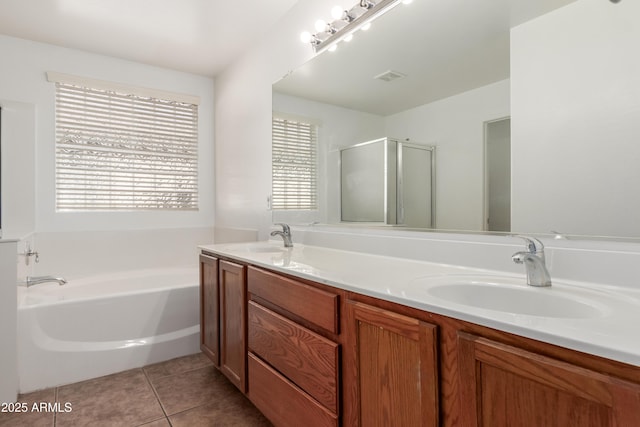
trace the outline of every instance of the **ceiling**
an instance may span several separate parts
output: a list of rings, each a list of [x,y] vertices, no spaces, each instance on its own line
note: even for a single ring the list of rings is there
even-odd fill
[[[0,0],[0,34],[101,54],[211,77],[215,76],[242,54],[290,9],[297,0],[107,0]]]
[[[510,28],[570,3],[576,0],[415,0],[407,6],[400,5],[373,23],[372,28],[365,33],[358,32],[350,43],[341,43],[335,52],[324,52],[294,71],[274,86],[276,92],[383,116],[389,115],[509,78],[510,72]],[[388,70],[404,74],[404,78],[387,82],[374,78]]]

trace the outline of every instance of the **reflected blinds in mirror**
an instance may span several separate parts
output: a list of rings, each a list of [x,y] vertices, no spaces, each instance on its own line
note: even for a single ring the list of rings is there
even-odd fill
[[[272,194],[271,207],[275,210],[317,210],[317,125],[300,120],[296,120],[274,116],[272,123]]]

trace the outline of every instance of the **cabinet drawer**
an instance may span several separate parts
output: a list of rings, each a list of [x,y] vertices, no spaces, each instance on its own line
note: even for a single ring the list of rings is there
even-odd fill
[[[248,305],[248,329],[249,349],[268,363],[334,413],[338,413],[338,344],[331,341],[252,301]]]
[[[283,277],[279,275],[255,268],[249,266],[248,277],[248,291],[252,294],[264,299],[276,305],[293,314],[311,322],[327,331],[335,334],[339,333],[338,306],[338,295],[318,289],[295,280]]]
[[[315,427],[338,426],[338,418],[296,386],[250,352],[248,356],[249,386],[249,398],[259,410],[277,426],[296,426]]]

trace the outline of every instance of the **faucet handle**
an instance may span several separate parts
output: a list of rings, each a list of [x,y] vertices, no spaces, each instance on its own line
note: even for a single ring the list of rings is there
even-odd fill
[[[31,256],[35,256],[35,262],[39,264],[39,254],[37,251],[33,251],[29,243],[27,243],[25,250],[23,254],[25,257],[25,265],[29,265],[29,261]]]
[[[518,237],[524,240],[528,252],[532,254],[544,254],[544,245],[539,239],[527,236],[521,235],[516,235],[513,237]]]
[[[277,223],[274,225],[278,225],[281,226],[283,230],[281,231],[273,231],[269,234],[272,236],[280,235],[283,239],[285,248],[289,248],[293,247],[292,240],[291,231],[290,233],[290,228],[287,224],[283,223]]]
[[[290,234],[290,226],[285,223],[276,223],[273,225],[280,226],[281,226],[283,230],[283,233],[288,234]]]

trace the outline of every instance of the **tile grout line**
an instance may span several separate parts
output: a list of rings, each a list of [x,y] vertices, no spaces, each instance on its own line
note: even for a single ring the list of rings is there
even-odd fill
[[[172,377],[178,375],[182,375],[199,370],[207,368],[211,366],[215,368],[215,366],[211,363],[206,363],[201,366],[195,367],[191,369],[185,370],[178,373],[173,373],[161,376],[156,378],[156,380]],[[174,426],[172,422],[165,410],[164,406],[151,380],[143,366],[143,372],[157,399],[163,411],[170,426]],[[203,403],[203,404],[182,410],[171,415],[172,416],[187,412],[194,409],[203,406],[205,406],[209,403]]]
[[[146,369],[157,364],[156,363],[144,366],[139,368],[142,372],[156,399],[160,406],[163,413],[163,417],[152,421],[152,422],[164,419],[168,422],[169,426],[172,427],[173,425],[161,399]],[[53,392],[53,401],[56,405],[60,405],[60,388],[74,385],[99,379],[104,377],[130,371],[126,370],[102,376],[79,381],[74,383],[65,384],[52,387],[51,388]],[[175,373],[170,373],[161,376],[155,379],[162,379],[172,377],[178,375],[182,375],[211,367],[215,367],[211,362],[204,362],[196,366],[191,365],[188,369]],[[54,411],[53,417],[49,419],[53,424],[47,424],[52,427],[58,426],[58,411]],[[183,413],[201,406],[204,406],[208,403],[204,403],[201,405],[197,405],[191,408],[186,409],[172,415]],[[195,353],[193,355],[199,354],[203,353]],[[184,357],[188,357],[192,355],[183,356]],[[165,362],[157,362],[161,364]],[[135,368],[130,370],[132,371],[136,369]]]
[[[158,402],[165,417],[165,418],[171,427],[173,425],[172,424],[162,402],[159,397],[159,396],[148,375],[143,366],[141,369],[157,401]]]
[[[175,373],[172,373],[157,377],[156,379],[161,379],[177,375],[181,375],[211,366],[215,367],[216,366],[211,363],[206,363],[201,366],[196,367],[186,370]],[[145,367],[152,366],[154,365],[147,365],[149,366],[145,366]]]

